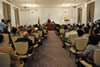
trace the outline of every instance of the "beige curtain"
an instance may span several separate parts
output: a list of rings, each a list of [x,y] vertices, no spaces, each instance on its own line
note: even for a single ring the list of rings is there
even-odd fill
[[[11,6],[8,4],[4,2],[2,2],[3,6],[3,12],[5,21],[6,20],[11,20]],[[10,28],[12,25],[10,21],[10,23]]]
[[[87,21],[86,19],[86,24],[88,24],[89,16],[89,11],[90,5],[88,3],[87,8],[87,19],[86,17]]]
[[[78,15],[77,24],[82,24],[82,8],[78,8]]]
[[[80,12],[79,14],[79,7],[77,13],[78,14],[77,17],[78,17],[77,20],[77,24],[79,24],[80,18],[80,14],[79,16]]]
[[[82,24],[82,8],[80,8],[80,24]]]
[[[94,12],[95,6],[95,2],[93,2],[89,5],[91,5],[90,8],[90,13],[91,23],[91,27],[93,25],[94,19]]]
[[[17,28],[20,24],[19,13],[19,9],[17,8],[15,8],[15,16],[16,26]]]
[[[91,23],[91,27],[94,21],[94,14],[95,6],[95,2],[91,2],[93,3],[89,3],[87,6],[87,16],[86,20],[87,18],[86,24],[90,23],[89,22],[89,19]]]
[[[6,21],[7,17],[7,7],[5,2],[3,2],[3,10],[4,18]]]

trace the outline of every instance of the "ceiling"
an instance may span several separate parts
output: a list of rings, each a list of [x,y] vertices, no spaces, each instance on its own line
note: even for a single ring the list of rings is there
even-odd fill
[[[16,5],[22,8],[25,7],[66,7],[75,6],[82,3],[86,2],[88,0],[7,0],[7,1]]]

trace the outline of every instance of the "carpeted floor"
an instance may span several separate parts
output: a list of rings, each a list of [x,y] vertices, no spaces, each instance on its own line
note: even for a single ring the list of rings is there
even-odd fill
[[[42,46],[40,47],[39,48],[38,52],[33,55],[33,56],[28,59],[24,66],[25,67],[77,67],[74,60],[74,57],[70,57],[69,54],[68,50],[67,50],[63,48],[62,47],[62,43],[58,36],[56,35],[54,31],[49,31],[48,34],[48,38],[44,41]]]

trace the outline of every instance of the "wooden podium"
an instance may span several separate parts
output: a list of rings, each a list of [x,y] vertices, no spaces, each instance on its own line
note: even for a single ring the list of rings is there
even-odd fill
[[[56,24],[47,24],[48,30],[55,30],[56,26]]]

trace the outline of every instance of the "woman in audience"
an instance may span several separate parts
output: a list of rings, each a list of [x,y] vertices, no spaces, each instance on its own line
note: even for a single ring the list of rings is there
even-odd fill
[[[11,66],[14,67],[18,67],[19,65],[19,61],[20,57],[18,57],[11,47],[5,46],[4,45],[5,40],[3,35],[0,34],[0,53],[9,53],[11,57]]]

